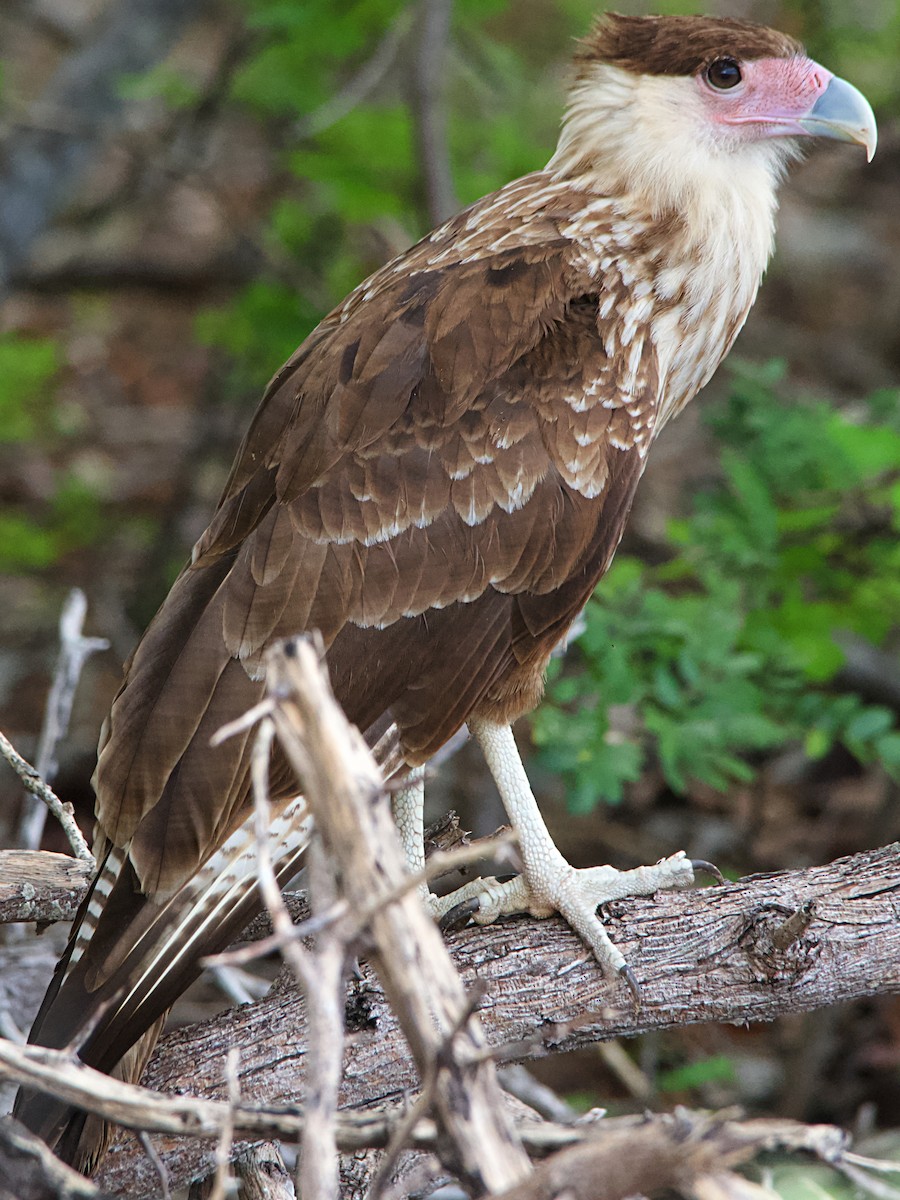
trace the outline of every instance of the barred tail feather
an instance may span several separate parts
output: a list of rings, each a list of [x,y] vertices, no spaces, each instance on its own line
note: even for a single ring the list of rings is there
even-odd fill
[[[176,894],[161,905],[133,892],[134,877],[126,854],[115,849],[108,852],[84,905],[67,951],[30,1034],[30,1041],[60,1049],[80,1038],[79,1057],[94,1068],[136,1083],[159,1036],[167,1010],[200,972],[199,958],[222,950],[262,908],[256,869],[257,847],[250,819],[239,827]],[[103,1124],[62,1102],[22,1088],[16,1100],[15,1115],[77,1167],[93,1166],[100,1160],[110,1137]],[[311,830],[311,818],[302,797],[296,797],[269,824],[268,839],[279,884],[285,883],[297,870]],[[99,977],[97,969],[85,970],[84,947],[91,940],[110,943],[110,970]],[[109,928],[130,892],[132,919],[126,927]]]

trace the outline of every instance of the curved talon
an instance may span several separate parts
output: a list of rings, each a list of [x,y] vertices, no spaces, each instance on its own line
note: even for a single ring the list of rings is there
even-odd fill
[[[705,860],[698,860],[691,860],[691,866],[694,871],[704,873],[712,877],[716,885],[724,885],[726,881],[720,870],[713,864]]]
[[[471,918],[481,905],[478,896],[463,900],[448,910],[438,921],[438,927],[442,933],[455,932],[460,930],[466,926]]]
[[[634,1002],[635,1010],[640,1010],[642,1002],[642,995],[640,986],[630,966],[627,963],[620,967],[618,973],[627,985],[631,993]]]

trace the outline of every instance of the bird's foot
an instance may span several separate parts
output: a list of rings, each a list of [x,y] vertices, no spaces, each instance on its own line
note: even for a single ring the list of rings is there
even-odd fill
[[[560,856],[550,863],[541,863],[539,870],[504,881],[488,878],[475,880],[445,897],[430,897],[428,908],[444,928],[454,927],[470,918],[479,924],[490,924],[500,916],[525,913],[542,919],[558,912],[589,946],[600,965],[607,973],[624,977],[636,995],[636,986],[623,955],[611,941],[596,911],[601,905],[627,897],[650,895],[661,889],[689,887],[694,881],[696,869],[709,869],[709,864],[692,861],[681,851],[653,865],[624,871],[609,866],[575,869]]]

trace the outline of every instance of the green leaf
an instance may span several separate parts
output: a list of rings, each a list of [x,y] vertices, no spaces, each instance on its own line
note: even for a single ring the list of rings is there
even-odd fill
[[[886,471],[900,469],[900,434],[882,425],[874,426],[850,422],[839,414],[832,416],[829,430],[836,444],[840,446],[860,482],[869,480]]]
[[[871,706],[864,709],[850,721],[845,730],[845,736],[849,741],[862,743],[869,741],[891,729],[894,724],[894,713],[885,707]]]
[[[657,1080],[658,1089],[663,1093],[681,1092],[696,1089],[711,1083],[734,1083],[737,1079],[733,1061],[728,1056],[718,1055],[680,1066],[660,1073]]]
[[[0,334],[0,443],[23,442],[40,435],[46,425],[51,405],[49,390],[59,367],[60,357],[56,342],[47,338],[33,338],[14,333]]]
[[[160,63],[142,73],[121,75],[118,81],[118,90],[123,99],[139,101],[160,99],[170,108],[174,110],[187,108],[197,104],[202,97],[202,91],[196,82],[183,73],[164,63]]]
[[[43,527],[29,517],[13,513],[0,512],[0,566],[7,571],[33,570],[50,566],[58,558],[59,548],[57,538],[53,532]]]

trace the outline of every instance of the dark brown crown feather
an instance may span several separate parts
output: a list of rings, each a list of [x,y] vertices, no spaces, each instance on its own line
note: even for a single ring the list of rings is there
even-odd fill
[[[581,69],[592,63],[607,63],[635,73],[653,75],[691,75],[713,60],[728,56],[740,61],[765,57],[791,57],[804,54],[804,47],[793,38],[765,26],[743,20],[700,16],[631,16],[610,12],[600,16],[590,34],[580,42],[575,58],[576,64]]]

